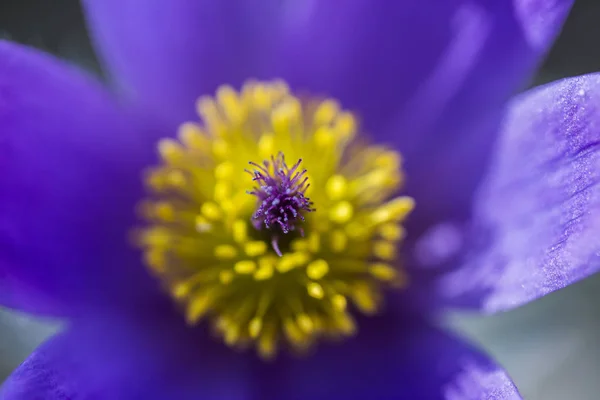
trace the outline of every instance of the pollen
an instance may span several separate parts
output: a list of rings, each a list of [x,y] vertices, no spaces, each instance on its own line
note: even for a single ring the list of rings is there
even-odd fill
[[[371,315],[381,311],[386,291],[402,289],[409,283],[398,253],[405,234],[402,224],[415,205],[411,198],[398,195],[403,179],[401,155],[390,148],[372,144],[360,133],[355,115],[342,109],[335,100],[295,97],[282,81],[264,83],[248,82],[239,92],[228,86],[218,88],[215,98],[203,97],[197,101],[198,121],[182,124],[175,139],[164,139],[158,143],[159,164],[146,172],[145,181],[148,195],[138,207],[144,224],[135,232],[137,243],[143,251],[143,260],[179,306],[188,325],[208,324],[222,341],[236,349],[254,348],[264,359],[273,358],[281,348],[303,353],[319,340],[344,338],[356,333],[355,313]]]

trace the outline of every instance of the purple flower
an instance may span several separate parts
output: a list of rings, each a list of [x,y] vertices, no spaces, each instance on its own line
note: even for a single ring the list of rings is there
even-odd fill
[[[0,399],[516,399],[520,396],[504,370],[467,343],[436,327],[435,314],[451,306],[490,312],[513,308],[596,272],[600,267],[598,166],[600,76],[567,79],[508,99],[527,81],[552,42],[573,1],[567,0],[460,1],[366,0],[331,1],[89,0],[83,2],[92,36],[116,91],[110,92],[87,75],[47,55],[10,43],[0,41],[0,244],[0,304],[20,310],[68,319],[65,329],[34,352],[0,388]]]

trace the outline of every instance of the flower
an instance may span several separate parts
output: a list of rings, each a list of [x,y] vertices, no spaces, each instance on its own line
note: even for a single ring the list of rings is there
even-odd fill
[[[598,244],[592,240],[600,222],[596,215],[598,75],[567,79],[508,100],[531,73],[551,43],[572,2],[565,0],[496,2],[466,1],[439,3],[379,0],[338,2],[88,0],[83,3],[93,36],[118,96],[78,70],[39,52],[6,42],[0,42],[1,212],[0,304],[24,311],[67,318],[68,327],[33,353],[0,388],[1,399],[117,398],[136,399],[473,398],[512,399],[520,396],[505,372],[484,354],[435,326],[435,315],[445,307],[459,306],[488,312],[516,307],[597,271]]]

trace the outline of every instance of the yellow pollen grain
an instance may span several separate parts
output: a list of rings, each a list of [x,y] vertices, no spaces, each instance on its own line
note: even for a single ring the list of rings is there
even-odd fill
[[[220,271],[219,276],[219,280],[222,284],[227,285],[232,282],[235,276],[234,272],[227,270],[223,270],[225,271]]]
[[[295,253],[287,253],[289,254],[284,254],[280,259],[276,266],[277,270],[281,273],[285,273],[288,272],[294,268],[297,264],[296,259],[294,256]]]
[[[209,144],[208,138],[205,135],[200,126],[194,123],[184,123],[179,127],[178,132],[178,139],[188,148],[198,150],[202,150],[206,148]]]
[[[360,310],[367,314],[371,314],[376,311],[377,306],[376,301],[374,297],[373,292],[370,286],[364,283],[356,283],[353,289],[352,295],[354,302]]]
[[[275,147],[275,136],[272,134],[262,134],[258,142],[258,149],[259,153],[262,158],[267,159],[273,154],[275,150],[274,145]]]
[[[237,250],[234,246],[230,245],[219,245],[214,248],[214,255],[219,259],[224,260],[228,259],[232,259],[236,257],[238,253]]]
[[[312,297],[316,299],[322,299],[324,296],[324,292],[323,287],[319,284],[315,282],[312,282],[308,283],[307,288],[308,294]]]
[[[190,291],[190,286],[185,283],[181,283],[176,285],[172,288],[172,293],[176,298],[181,299],[189,295]]]
[[[216,204],[212,202],[205,202],[201,207],[201,213],[207,218],[211,220],[218,220],[220,219],[222,215],[220,207]]]
[[[336,122],[336,131],[343,137],[347,137],[352,136],[356,129],[356,122],[353,116],[349,113],[341,113]]]
[[[347,301],[345,297],[343,295],[337,294],[332,297],[332,303],[336,310],[341,311],[347,310],[346,309],[347,305]]]
[[[311,279],[315,280],[319,280],[323,278],[329,271],[329,264],[324,259],[321,259],[310,262],[306,269],[307,276]]]
[[[218,202],[227,202],[227,199],[229,199],[231,194],[231,187],[227,182],[223,181],[219,181],[215,183],[214,194],[214,200]]]
[[[235,172],[234,167],[232,163],[227,161],[219,164],[215,167],[214,171],[214,175],[217,180],[228,180],[232,178]]]
[[[255,271],[257,267],[256,262],[255,262],[251,260],[242,260],[237,262],[234,266],[234,269],[236,273],[241,274],[251,274]]]
[[[335,253],[339,253],[345,250],[348,242],[348,237],[343,231],[338,229],[333,231],[330,236],[330,244],[331,250]]]
[[[396,244],[392,242],[379,241],[374,243],[373,248],[373,254],[377,257],[384,260],[392,260],[396,258]]]
[[[273,358],[280,348],[289,347],[300,353],[320,339],[338,339],[354,334],[357,329],[353,313],[373,314],[380,311],[386,289],[407,286],[406,271],[397,268],[399,243],[405,235],[402,223],[414,206],[414,200],[396,196],[404,180],[401,156],[393,150],[355,139],[359,132],[357,116],[342,109],[336,100],[317,100],[293,96],[284,82],[263,83],[254,81],[248,83],[239,91],[229,86],[220,86],[214,98],[203,97],[195,104],[201,120],[180,125],[175,139],[165,139],[158,142],[159,164],[150,168],[144,178],[149,194],[138,211],[146,224],[134,237],[143,251],[144,262],[183,309],[188,324],[209,324],[225,343],[240,350],[252,346],[262,358]],[[252,217],[261,201],[249,193],[265,183],[255,181],[244,170],[255,171],[249,160],[261,166],[283,152],[288,168],[300,159],[309,185],[304,195],[312,201],[316,212],[301,212],[303,219],[293,220],[291,233],[267,230]],[[274,238],[283,254],[280,258],[273,247]],[[275,174],[266,164],[267,174]]]
[[[235,242],[240,243],[244,243],[247,239],[247,229],[248,227],[246,222],[242,220],[235,220],[232,226],[232,234]]]
[[[332,200],[338,200],[343,199],[347,192],[348,184],[346,178],[341,175],[334,175],[328,179],[325,188],[328,197]]]
[[[256,257],[264,254],[267,250],[267,244],[263,241],[250,241],[252,242],[247,242],[244,246],[244,250],[247,255],[251,257]]]
[[[175,212],[172,206],[169,204],[165,202],[161,202],[161,203],[156,204],[154,210],[156,216],[161,219],[165,221],[170,222],[174,221],[175,217]]]
[[[250,322],[248,328],[250,337],[254,339],[256,339],[259,335],[262,329],[262,324],[263,326],[262,320],[261,318],[255,317]]]
[[[335,101],[329,100],[324,100],[318,107],[313,118],[315,124],[319,125],[323,125],[332,123],[334,119],[337,115],[339,111],[339,105]]]
[[[332,146],[335,142],[335,138],[332,132],[329,128],[323,127],[319,127],[315,133],[314,138],[315,142],[319,148],[327,148]]]
[[[300,313],[297,317],[296,321],[298,325],[305,333],[310,334],[314,329],[314,323],[310,316],[304,313]]]
[[[341,201],[336,204],[329,212],[329,218],[334,222],[341,224],[345,223],[351,220],[354,214],[354,209],[351,203],[347,201]]]
[[[414,207],[414,200],[409,197],[398,197],[381,206],[371,214],[371,221],[374,223],[382,223],[390,221],[396,221],[404,219]]]
[[[208,220],[206,217],[199,215],[201,216],[196,216],[195,221],[195,225],[196,229],[199,233],[203,233],[211,231],[212,225]]]
[[[163,139],[159,142],[158,147],[159,153],[164,161],[170,164],[176,164],[182,160],[184,156],[183,148],[178,144],[175,140],[171,139]]]
[[[378,279],[385,281],[391,281],[395,279],[398,275],[396,269],[388,264],[382,263],[374,263],[369,267],[369,271],[372,275]]]
[[[404,229],[401,226],[394,223],[387,223],[380,226],[378,230],[379,235],[384,239],[390,241],[399,241],[404,237],[405,233]]]

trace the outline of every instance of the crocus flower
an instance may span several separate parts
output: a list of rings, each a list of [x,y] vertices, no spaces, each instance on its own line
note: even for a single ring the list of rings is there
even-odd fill
[[[114,91],[108,90],[86,74],[51,57],[12,43],[0,42],[0,222],[0,303],[14,309],[67,319],[66,328],[35,351],[2,385],[1,399],[514,399],[520,396],[505,371],[477,349],[435,326],[439,310],[456,306],[487,312],[510,309],[594,273],[599,266],[598,155],[600,77],[594,75],[566,80],[508,99],[526,82],[555,37],[572,1],[566,0],[461,1],[395,0],[298,1],[158,0],[88,0],[83,2],[93,39]]]

